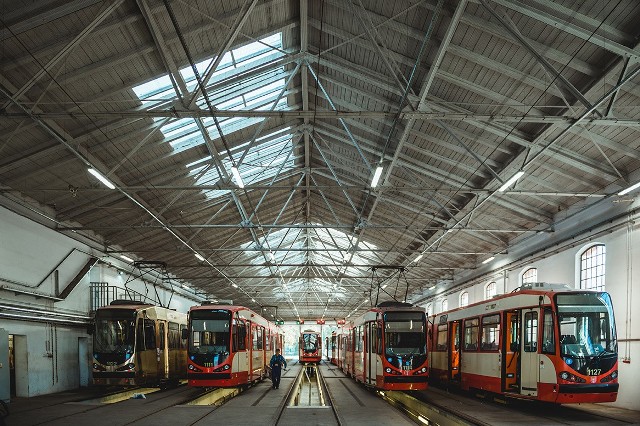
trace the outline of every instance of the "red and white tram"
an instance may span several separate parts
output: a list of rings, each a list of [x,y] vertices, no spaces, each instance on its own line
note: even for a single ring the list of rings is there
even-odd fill
[[[426,316],[424,310],[406,303],[384,302],[369,310],[353,322],[344,337],[339,338],[339,346],[346,348],[339,358],[343,371],[368,386],[383,390],[423,390],[427,388],[428,376],[428,365],[426,340],[427,330]]]
[[[612,303],[608,293],[570,290],[567,286],[539,283],[522,286],[518,291],[465,307],[435,315],[430,336],[431,379],[457,385],[464,389],[478,389],[517,398],[533,399],[555,403],[611,402],[616,400],[618,389],[618,367],[616,333]]]
[[[188,385],[196,387],[228,387],[243,386],[261,380],[268,375],[267,366],[276,349],[282,349],[283,337],[279,327],[247,308],[240,306],[216,305],[192,306],[189,313],[188,328],[184,331],[188,337]]]
[[[319,363],[322,358],[322,340],[320,332],[310,330],[306,330],[301,333],[299,341],[299,362],[304,363]]]

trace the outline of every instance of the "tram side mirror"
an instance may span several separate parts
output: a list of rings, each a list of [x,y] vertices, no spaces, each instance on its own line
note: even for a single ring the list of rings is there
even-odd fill
[[[184,340],[188,339],[188,330],[187,328],[183,328],[182,331],[182,340]]]

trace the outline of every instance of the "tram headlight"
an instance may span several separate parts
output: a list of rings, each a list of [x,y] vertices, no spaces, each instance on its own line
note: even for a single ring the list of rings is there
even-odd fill
[[[387,367],[385,370],[386,373],[391,373],[392,369],[391,371],[391,368]]]
[[[224,367],[225,370],[228,370],[230,367],[229,363],[228,365],[227,363]]]
[[[189,364],[188,367],[189,370],[195,372],[201,372],[202,370],[198,368],[191,364]]]
[[[564,380],[568,380],[569,378],[569,373],[565,371],[561,372],[559,376],[560,376],[560,378]]]
[[[427,370],[426,366],[425,368],[424,366],[421,370],[422,373],[425,373]]]
[[[97,363],[93,363],[93,369],[99,371],[104,371],[107,369],[101,365]]]
[[[616,379],[618,375],[618,373],[619,372],[616,371],[612,372],[610,376],[612,379]]]

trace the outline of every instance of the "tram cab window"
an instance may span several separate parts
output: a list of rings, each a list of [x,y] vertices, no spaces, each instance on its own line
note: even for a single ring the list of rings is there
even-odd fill
[[[145,349],[156,349],[156,334],[155,321],[146,319],[144,321],[144,345]]]
[[[553,315],[552,311],[548,308],[544,309],[542,350],[543,353],[554,354],[555,352],[555,331]]]
[[[465,320],[464,325],[464,349],[467,351],[476,351],[478,347],[479,327],[479,318],[474,318]]]

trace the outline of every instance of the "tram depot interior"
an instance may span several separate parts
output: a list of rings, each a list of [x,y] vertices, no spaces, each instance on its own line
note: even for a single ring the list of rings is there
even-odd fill
[[[243,306],[282,326],[286,359],[297,358],[300,331],[320,331],[325,342],[379,302],[400,301],[422,308],[429,316],[494,299],[534,282],[564,284],[570,289],[607,292],[611,297],[615,322],[619,391],[611,407],[640,411],[640,260],[640,3],[634,0],[241,0],[48,0],[0,2],[0,398],[6,402],[94,386],[91,372],[93,339],[88,329],[98,309],[119,298],[162,306],[183,314],[203,302]]]

